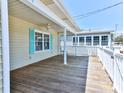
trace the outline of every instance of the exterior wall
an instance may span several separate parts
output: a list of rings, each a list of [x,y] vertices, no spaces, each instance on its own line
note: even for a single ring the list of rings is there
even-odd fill
[[[16,69],[23,66],[28,65],[35,62],[48,58],[53,56],[58,55],[58,33],[51,29],[50,32],[52,32],[53,36],[53,49],[51,50],[42,51],[38,52],[35,53],[30,56],[29,53],[29,28],[31,28],[32,27],[41,31],[45,31],[45,28],[41,27],[39,27],[39,26],[28,22],[18,18],[11,16],[9,16],[9,21],[10,27],[9,25],[10,31],[10,58],[11,70]]]
[[[73,44],[73,37],[76,35],[68,35],[66,41],[67,39],[67,43],[66,46],[68,55],[82,56],[86,56],[90,55],[88,56],[92,55],[95,56],[93,55],[97,55],[97,47],[101,47],[102,46],[101,43],[101,39],[100,37],[102,36],[108,36],[108,45],[104,46],[107,47],[109,47],[111,43],[111,39],[110,35],[112,34],[108,33],[103,33],[99,34],[100,33],[96,34],[91,34],[77,35],[77,37],[83,36],[84,38],[85,36],[84,40],[84,44],[83,45],[79,43],[79,39],[79,37],[77,41],[78,41],[76,44]],[[91,36],[92,40],[93,38],[93,36],[100,36],[99,38],[99,45],[94,45],[93,46],[93,41],[91,41],[92,44],[90,45],[86,45],[86,36]],[[64,50],[64,37],[62,33],[58,36],[60,36],[60,53],[62,54]]]
[[[80,45],[78,41],[77,45],[75,46],[94,46],[96,45],[93,45],[93,41],[91,41],[92,44],[90,45],[86,45],[86,41],[86,36],[91,36],[92,40],[93,40],[93,36],[100,36],[98,37],[104,36],[108,36],[108,45],[106,45],[110,47],[111,45],[111,34],[109,33],[105,33],[99,34],[100,33],[96,34],[89,34],[81,35],[77,35],[77,37],[83,36],[84,38],[85,36],[85,38],[84,42],[85,40],[84,45]],[[73,37],[75,37],[75,35],[70,35],[68,36],[67,37],[67,46],[73,46]],[[60,38],[61,44],[60,42],[61,46],[64,46],[64,42],[63,39],[64,37],[62,33],[60,36]],[[103,46],[101,44],[101,38],[99,38],[99,42],[100,40],[99,45],[96,46]],[[79,39],[77,40],[79,41]]]
[[[3,66],[2,59],[2,46],[1,48],[2,44],[2,37],[1,32],[2,34],[1,27],[1,22],[0,25],[0,93],[2,93],[2,80],[3,74],[2,76],[3,71],[2,67],[3,69],[2,64]]]
[[[2,80],[3,77],[2,72],[3,74],[2,64],[3,66],[2,61],[2,51],[1,53],[2,49],[2,46],[1,48],[2,44],[2,36],[1,23],[1,17],[0,19],[0,93],[2,93],[3,89],[2,88],[3,84],[2,83],[3,78]],[[0,1],[0,17],[1,15],[1,0]]]

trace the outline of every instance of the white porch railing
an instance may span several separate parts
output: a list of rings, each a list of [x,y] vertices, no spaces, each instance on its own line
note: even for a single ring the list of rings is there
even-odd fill
[[[89,46],[68,46],[66,47],[67,49],[67,53],[68,55],[83,56],[88,56],[93,55],[94,57],[94,55],[99,57],[100,60],[103,65],[104,69],[106,70],[113,83],[113,87],[115,88],[118,93],[123,93],[123,76],[122,76],[123,74],[122,69],[123,71],[122,67],[123,69],[123,58],[122,54],[118,53],[114,53],[114,51],[109,49],[110,48],[104,48]],[[63,51],[63,46],[61,46],[61,51]]]
[[[106,48],[97,48],[97,54],[100,59],[100,60],[102,63],[108,74],[113,82],[113,86],[116,90],[118,93],[123,93],[123,82],[122,84],[123,80],[123,74],[122,70],[124,69],[122,69],[123,63],[123,56],[122,55],[118,53],[114,53],[113,51]]]
[[[96,55],[97,55],[97,47],[89,46],[66,46],[68,55],[82,56]],[[60,50],[62,54],[63,50],[64,52],[64,48],[62,45]]]

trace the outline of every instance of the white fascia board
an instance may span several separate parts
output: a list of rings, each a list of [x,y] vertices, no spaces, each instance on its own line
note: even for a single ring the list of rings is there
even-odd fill
[[[76,34],[88,34],[99,33],[99,34],[106,33],[111,33],[115,31],[113,30],[100,30],[94,31],[96,30],[93,30],[89,31],[84,31],[76,32]]]
[[[37,12],[46,17],[57,24],[64,28],[67,28],[70,32],[75,33],[76,31],[70,27],[68,26],[70,25],[68,25],[62,20],[57,16],[45,5],[39,0],[19,0],[23,3]],[[64,31],[64,30],[63,29],[63,31]]]
[[[80,30],[79,26],[77,25],[68,12],[65,8],[63,4],[60,0],[53,0],[54,2],[60,9],[65,15],[72,24],[73,25],[78,29]]]

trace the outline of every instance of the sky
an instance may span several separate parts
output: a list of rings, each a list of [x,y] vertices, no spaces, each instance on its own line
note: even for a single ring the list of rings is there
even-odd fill
[[[79,19],[77,19],[73,18],[75,16],[88,13],[88,12],[92,12],[92,11],[104,8],[115,4],[124,1],[122,0],[63,0],[64,5],[67,10],[75,21],[81,29],[87,30],[88,29],[115,29],[115,25],[117,25],[117,32],[121,32],[123,28],[121,27],[123,27],[122,12],[123,11],[122,8],[123,7],[122,4],[115,7],[111,8],[107,10],[96,14],[91,16]]]

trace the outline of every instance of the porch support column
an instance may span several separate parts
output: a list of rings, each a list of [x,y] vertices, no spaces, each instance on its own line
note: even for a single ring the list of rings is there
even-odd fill
[[[86,46],[86,36],[84,36],[84,46]]]
[[[93,39],[94,36],[92,34],[91,39],[91,44],[93,47],[93,42],[94,44]]]
[[[108,35],[108,46],[111,47],[111,35],[112,34]]]
[[[75,34],[75,46],[74,44],[75,52],[75,57],[76,55],[76,48],[78,45],[77,34]]]
[[[67,51],[66,48],[67,50],[66,45],[66,38],[67,30],[68,29],[64,28],[64,63],[66,66],[67,62]]]
[[[102,43],[101,35],[99,35],[99,45],[101,48],[101,41]]]
[[[0,2],[1,6],[1,12],[0,10],[1,14],[1,23],[2,27],[1,25],[2,29],[2,54],[3,68],[3,83],[2,88],[3,86],[3,92],[1,93],[10,93],[10,69],[9,54],[9,31],[8,27],[9,29],[8,24],[8,0],[1,0],[1,4]]]

